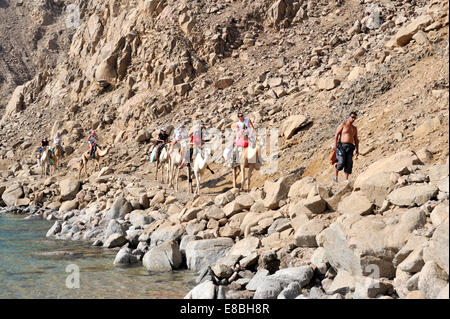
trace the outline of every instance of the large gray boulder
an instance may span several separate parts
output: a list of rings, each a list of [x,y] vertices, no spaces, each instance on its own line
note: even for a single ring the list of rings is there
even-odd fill
[[[208,280],[201,283],[192,289],[184,298],[185,299],[214,299],[216,294],[216,287],[212,281]]]
[[[368,199],[379,207],[381,207],[384,200],[394,186],[390,178],[391,173],[402,173],[409,170],[406,168],[422,163],[413,151],[404,151],[378,161],[369,166],[366,170],[357,177],[354,184],[354,189],[356,190],[360,189]]]
[[[314,273],[313,269],[309,266],[302,266],[300,267],[296,267],[286,268],[279,270],[272,275],[264,276],[257,287],[255,292],[254,299],[276,299],[281,292],[291,284],[294,282],[298,284],[298,286],[303,287],[307,285],[313,277]]]
[[[423,257],[426,262],[433,261],[449,275],[449,218],[448,218],[438,226],[434,232],[428,247],[424,248]]]
[[[70,177],[61,181],[59,185],[60,189],[60,193],[62,201],[66,201],[74,199],[76,195],[80,189],[81,184],[79,180],[75,178],[71,177]]]
[[[381,215],[359,216],[342,216],[316,237],[318,244],[324,248],[326,252],[326,257],[330,264],[337,270],[345,270],[353,276],[369,276],[373,271],[375,266],[381,277],[392,278],[395,276],[395,268],[393,264],[393,260],[395,256],[405,244],[412,232],[424,226],[426,222],[426,214],[419,208],[412,209],[400,209],[386,213],[382,217]]]
[[[144,255],[143,260],[143,265],[147,270],[152,271],[169,271],[180,268],[182,262],[182,258],[177,242],[173,241],[165,242],[157,246],[152,248]]]
[[[326,227],[326,223],[322,220],[318,219],[311,219],[299,227],[296,232],[294,236],[294,242],[297,247],[308,247],[312,248],[314,247],[318,247],[316,240],[316,236]]]
[[[192,241],[187,244],[185,252],[186,254],[186,260],[188,269],[199,271],[205,267],[213,265],[216,261],[225,256],[231,248],[235,242],[230,238],[216,238],[214,239],[208,239]]]
[[[21,185],[17,183],[15,183],[5,188],[2,195],[2,198],[4,202],[7,206],[14,206],[17,200],[22,197],[24,196],[23,189]]]
[[[115,265],[126,265],[138,263],[139,260],[138,260],[137,256],[133,255],[131,249],[126,247],[122,247],[119,251],[116,256],[113,263]]]
[[[149,216],[147,212],[142,210],[135,210],[131,212],[129,216],[129,220],[133,226],[144,226],[149,224],[153,222],[154,220],[155,219],[150,216]]]
[[[127,243],[127,240],[125,236],[121,234],[117,233],[114,233],[107,238],[103,245],[104,247],[109,248],[121,247]]]
[[[157,245],[162,242],[166,242],[172,240],[179,241],[185,232],[185,229],[181,224],[173,225],[169,222],[167,222],[161,225],[161,226],[151,233],[150,238],[152,246],[153,245]]]
[[[448,276],[434,261],[428,261],[422,269],[419,276],[419,280],[418,284],[419,290],[427,299],[436,299],[440,293],[448,284]]]
[[[105,218],[108,219],[123,219],[126,214],[130,213],[133,209],[132,205],[123,197],[122,196],[118,198],[114,201],[114,202],[108,213],[106,214]]]
[[[264,191],[266,195],[264,202],[265,207],[269,209],[275,209],[279,207],[279,202],[282,200],[287,198],[289,190],[292,185],[298,178],[296,174],[292,174],[287,176],[279,178],[276,182],[270,181],[266,181],[264,185]]]
[[[115,234],[119,234],[123,236],[126,236],[126,233],[122,226],[114,219],[109,221],[104,233],[104,239],[107,240],[111,235]]]
[[[393,204],[399,206],[404,206],[408,207],[413,206],[421,206],[429,200],[437,195],[438,191],[439,191],[437,187],[433,185],[426,185],[411,185],[399,188],[393,191],[388,195],[387,199]]]

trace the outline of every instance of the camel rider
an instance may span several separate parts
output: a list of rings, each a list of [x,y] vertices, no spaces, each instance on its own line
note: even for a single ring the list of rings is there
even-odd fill
[[[192,161],[193,154],[194,152],[194,148],[196,148],[200,149],[203,145],[204,140],[203,139],[202,131],[201,126],[197,124],[194,128],[193,132],[190,136],[190,140],[189,145],[190,146],[189,161],[188,166]],[[207,163],[206,168],[213,174],[215,174],[213,170],[210,168],[208,164]],[[186,164],[185,160],[183,158],[183,161],[180,167],[181,168],[183,168]]]
[[[158,159],[159,157],[159,155],[164,146],[168,143],[169,137],[167,133],[166,134],[166,129],[167,128],[163,127],[160,129],[160,133],[158,134],[158,138],[156,141],[156,145],[157,149],[155,158]]]
[[[236,146],[240,146],[247,147],[248,145],[248,139],[253,137],[254,128],[253,124],[249,118],[245,118],[243,113],[239,112],[238,115],[238,121],[235,128],[236,128],[236,135],[235,144]]]
[[[184,125],[185,124],[180,124],[176,130],[175,130],[173,138],[173,145],[176,145],[177,143],[182,141],[188,138],[189,136],[189,135]]]
[[[95,159],[95,154],[97,146],[96,142],[98,138],[95,130],[92,130],[90,135],[88,139],[89,153],[90,157],[94,159]]]
[[[64,153],[65,153],[63,148],[63,144],[61,134],[60,132],[57,132],[54,138],[54,147],[58,147],[61,151],[62,157],[64,157]]]
[[[41,147],[39,149],[39,154],[40,154],[49,146],[49,142],[47,136],[43,136],[45,137],[41,140]]]

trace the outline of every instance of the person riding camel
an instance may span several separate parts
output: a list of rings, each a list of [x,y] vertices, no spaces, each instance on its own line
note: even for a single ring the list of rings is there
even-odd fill
[[[253,124],[249,118],[245,118],[243,113],[239,112],[238,115],[238,121],[235,128],[236,128],[236,134],[235,145],[238,146],[246,147],[248,146],[248,142],[250,138],[253,138],[254,128]]]
[[[169,135],[166,133],[166,129],[167,128],[163,127],[160,129],[160,133],[158,134],[158,138],[156,141],[156,148],[157,146],[156,154],[155,158],[158,159],[159,157],[159,155],[164,146],[168,143],[169,139]]]
[[[61,134],[60,132],[57,132],[54,138],[54,147],[58,147],[61,151],[61,154],[63,158],[65,153],[63,148],[63,144]]]
[[[94,159],[95,159],[95,154],[97,146],[96,142],[98,139],[98,137],[95,130],[92,130],[90,135],[88,139],[89,152],[89,156]]]
[[[189,166],[193,159],[194,148],[199,148],[199,149],[203,146],[204,142],[203,137],[201,125],[197,122],[194,127],[193,132],[190,136],[189,147],[190,147],[189,154],[189,161],[187,164]],[[206,167],[212,174],[216,173],[210,168],[208,164],[207,163]],[[186,162],[184,158],[183,161],[180,167],[181,168],[183,168],[186,164]]]
[[[47,136],[44,136],[42,140],[41,141],[41,145],[38,150],[38,156],[37,154],[38,160],[39,161],[41,155],[44,150],[49,146],[49,142]]]
[[[188,138],[189,136],[189,135],[184,125],[185,124],[180,124],[176,130],[175,130],[173,138],[173,145],[176,145],[177,143],[182,141]]]

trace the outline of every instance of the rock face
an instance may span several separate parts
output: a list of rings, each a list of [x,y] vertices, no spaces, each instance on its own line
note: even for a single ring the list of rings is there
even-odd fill
[[[60,183],[60,187],[61,199],[64,201],[70,200],[74,199],[76,195],[80,189],[80,181],[75,178],[69,178],[62,180]]]
[[[219,259],[225,256],[231,248],[235,242],[230,238],[217,238],[215,239],[211,239],[197,240],[189,242],[186,247],[186,260],[188,268],[195,271],[198,271],[202,269],[215,263]]]
[[[157,246],[152,248],[144,255],[143,260],[143,264],[146,269],[150,271],[168,271],[173,270],[179,268],[182,262],[182,257],[178,245],[174,240],[169,242],[165,242]]]

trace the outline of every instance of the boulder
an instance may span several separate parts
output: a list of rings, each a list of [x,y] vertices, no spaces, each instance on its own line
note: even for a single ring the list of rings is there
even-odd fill
[[[59,212],[68,212],[74,210],[78,208],[78,204],[79,204],[77,200],[70,200],[72,201],[67,201],[61,204],[61,205],[59,208]]]
[[[121,247],[127,243],[127,240],[125,236],[119,233],[115,233],[111,235],[110,235],[105,242],[104,241],[103,247],[110,248]]]
[[[373,211],[374,206],[372,202],[361,192],[354,192],[347,196],[340,201],[338,205],[338,211],[341,215],[348,214],[353,214],[363,216],[369,214]]]
[[[19,184],[15,183],[5,188],[1,197],[4,202],[7,206],[14,206],[19,198],[23,197],[24,195],[22,186]]]
[[[137,256],[133,255],[131,249],[126,247],[122,247],[119,251],[116,256],[113,263],[115,265],[126,265],[138,263],[139,260],[138,260]]]
[[[219,259],[225,256],[231,248],[235,242],[230,238],[216,238],[214,239],[208,239],[192,241],[187,244],[185,252],[186,254],[186,260],[188,268],[195,271],[198,271],[205,267],[210,266],[216,262]]]
[[[79,190],[81,185],[79,180],[75,178],[70,177],[61,181],[59,186],[60,188],[60,192],[62,201],[64,201],[71,200],[75,198]]]
[[[424,204],[429,200],[437,195],[438,191],[439,191],[437,187],[433,185],[428,185],[416,184],[403,187],[396,189],[389,194],[387,198],[392,204],[399,206],[404,206],[408,207],[415,206],[420,206]]]
[[[434,261],[426,262],[420,273],[418,286],[421,294],[428,299],[436,299],[443,288],[444,289],[448,284],[448,276]]]
[[[326,210],[327,206],[326,201],[322,199],[321,195],[314,195],[316,196],[308,197],[303,203],[303,205],[310,211],[314,214],[320,214],[324,212]]]
[[[118,198],[114,201],[114,202],[108,213],[106,214],[104,218],[109,219],[119,219],[124,218],[126,214],[130,213],[133,209],[132,205],[123,197],[122,196]]]
[[[220,89],[224,89],[232,85],[234,82],[233,78],[229,77],[225,77],[218,79],[214,84],[216,88]]]
[[[109,221],[104,233],[104,237],[105,241],[112,235],[115,234],[119,234],[125,236],[126,236],[126,233],[122,226],[115,220],[111,220]]]
[[[401,46],[405,46],[420,29],[424,28],[429,25],[435,20],[429,15],[422,15],[420,16],[404,26],[398,30],[394,37],[397,45]]]
[[[421,163],[413,151],[403,151],[386,158],[380,160],[372,164],[362,173],[355,179],[354,188],[356,190],[360,189],[369,200],[379,207],[381,207],[385,198],[393,188],[393,185],[390,178],[391,173],[403,173],[407,168]]]
[[[325,77],[327,78],[321,78],[317,80],[316,84],[320,91],[321,90],[331,90],[333,89],[339,85],[341,81],[337,78]]]
[[[152,271],[169,271],[177,269],[181,266],[182,260],[182,256],[178,246],[177,242],[173,241],[165,242],[157,246],[152,248],[144,255],[143,260],[143,265],[147,270]]]
[[[144,226],[149,224],[153,222],[154,220],[150,215],[149,217],[148,213],[142,210],[135,210],[131,212],[129,216],[129,220],[133,226]]]
[[[344,295],[355,290],[355,278],[348,272],[344,270],[339,270],[336,276],[333,280],[331,284],[332,285],[328,285],[324,286],[324,289],[326,293],[330,295],[338,293]]]
[[[212,281],[208,280],[201,283],[195,287],[189,292],[187,294],[184,298],[185,299],[214,299],[215,297],[216,291],[216,287]]]
[[[431,221],[435,227],[439,226],[444,220],[449,218],[449,204],[447,203],[439,203],[433,210],[430,215]]]
[[[239,241],[235,244],[233,245],[228,254],[231,255],[236,255],[245,257],[250,255],[251,254],[256,251],[259,247],[261,243],[259,238],[253,236],[249,236],[249,237],[243,239]]]
[[[180,224],[176,225],[171,225],[171,223],[170,222],[166,222],[161,225],[161,226],[151,233],[150,237],[151,243],[157,245],[162,242],[166,242],[171,240],[178,241],[180,240],[182,236],[185,232],[185,228],[181,225]]]
[[[284,289],[281,292],[278,296],[277,299],[294,299],[301,294],[302,288],[301,290],[301,285],[297,282],[292,282]]]
[[[293,115],[289,117],[283,122],[283,123],[280,129],[281,134],[283,135],[286,140],[290,139],[297,131],[303,127],[304,127],[310,123],[311,121],[307,116],[299,115]]]
[[[369,276],[373,271],[373,267],[376,267],[381,277],[392,278],[395,276],[395,269],[393,264],[393,260],[396,254],[404,245],[413,231],[424,226],[426,222],[426,214],[419,208],[411,209],[399,209],[382,215],[354,216],[342,216],[317,236],[316,240],[319,246],[324,247],[328,262],[337,270],[345,270],[353,276]]]
[[[434,131],[440,128],[441,128],[442,124],[441,125],[441,120],[438,116],[434,118],[425,120],[422,124],[415,129],[413,133],[416,138],[422,138],[427,136]]]
[[[310,192],[315,186],[315,179],[309,176],[299,180],[292,184],[289,190],[288,197],[288,198],[297,199],[295,198],[303,199],[307,197]]]
[[[311,247],[309,248],[317,247],[316,236],[325,229],[326,225],[324,221],[319,219],[312,219],[307,222],[299,227],[295,233],[294,238],[294,242],[297,247]]]
[[[425,262],[432,261],[434,262],[448,274],[449,274],[449,217],[436,228],[430,241],[428,247],[424,248],[423,255]]]
[[[265,181],[264,186],[264,191],[266,195],[264,202],[265,207],[269,209],[275,209],[279,207],[279,201],[286,199],[290,188],[297,178],[296,174],[292,174],[287,176],[279,178],[276,182],[270,181]]]

